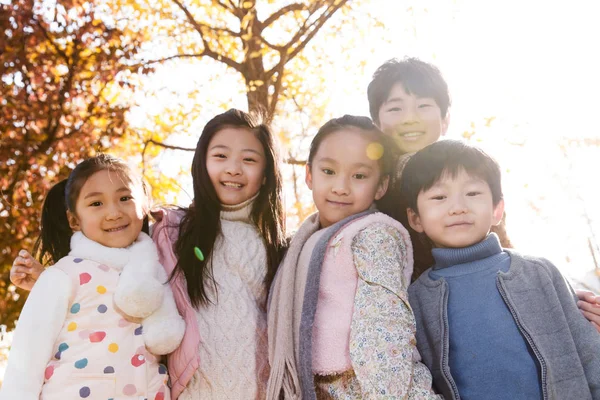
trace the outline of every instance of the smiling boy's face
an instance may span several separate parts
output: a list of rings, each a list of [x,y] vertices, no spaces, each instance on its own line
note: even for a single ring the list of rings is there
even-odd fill
[[[379,126],[382,131],[394,138],[402,153],[413,153],[435,142],[446,132],[448,125],[448,116],[443,117],[439,106],[433,98],[425,97],[420,97],[407,93],[404,86],[401,82],[397,82],[392,88],[387,99],[379,109]]]
[[[417,205],[418,213],[410,209],[408,211],[408,218],[410,226],[419,233],[424,233],[433,243],[436,248],[464,248],[480,242],[487,236],[491,227],[498,224],[502,217],[504,209],[504,203],[502,199],[494,207],[491,189],[487,182],[475,176],[470,175],[462,168],[455,177],[445,173],[431,188],[420,192],[417,198]]]

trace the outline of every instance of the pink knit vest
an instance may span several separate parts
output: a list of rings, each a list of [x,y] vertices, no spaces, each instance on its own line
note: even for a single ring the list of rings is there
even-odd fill
[[[361,231],[370,225],[378,222],[388,224],[399,230],[411,250],[409,235],[405,228],[398,222],[382,213],[375,213],[352,221],[345,226],[330,240],[321,270],[318,302],[314,320],[313,331],[312,360],[313,372],[320,375],[330,375],[344,372],[352,368],[349,350],[350,346],[349,340],[358,276],[354,262],[352,247],[353,238]],[[409,264],[404,271],[406,279],[410,281],[413,263],[411,251],[409,257]]]

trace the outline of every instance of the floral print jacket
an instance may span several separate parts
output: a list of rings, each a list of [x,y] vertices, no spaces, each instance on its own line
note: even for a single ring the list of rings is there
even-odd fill
[[[350,221],[329,238],[326,243],[320,243],[316,246],[326,246],[321,271],[312,336],[312,372],[317,375],[333,375],[348,376],[347,371],[353,372],[353,382],[348,383],[342,377],[339,381],[328,379],[326,388],[320,387],[330,398],[395,399],[427,399],[438,398],[431,389],[431,373],[421,362],[416,347],[416,326],[414,316],[408,301],[407,290],[412,272],[412,249],[408,233],[400,223],[379,212],[375,212]]]

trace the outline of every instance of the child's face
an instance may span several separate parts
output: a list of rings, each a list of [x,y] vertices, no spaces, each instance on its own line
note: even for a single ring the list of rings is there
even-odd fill
[[[455,179],[444,173],[439,181],[428,190],[420,192],[417,199],[418,214],[412,210],[408,209],[408,217],[411,227],[420,233],[424,232],[433,243],[435,247],[446,248],[461,248],[473,245],[484,239],[493,225],[497,225],[501,220],[504,208],[504,204],[502,200],[494,208],[490,187],[484,180],[471,176],[464,170],[460,170]]]
[[[448,124],[448,118],[442,118],[441,111],[434,98],[419,97],[407,93],[402,83],[398,82],[393,86],[387,99],[379,109],[379,124],[382,131],[394,138],[402,153],[413,153],[437,141],[441,135],[445,134]]]
[[[206,158],[206,165],[210,179],[214,187],[220,202],[225,205],[234,205],[242,203],[256,195],[265,181],[264,173],[266,166],[266,159],[263,147],[259,140],[251,130],[244,128],[229,127],[218,131],[212,138],[208,146]]]
[[[140,188],[134,185],[119,172],[106,170],[101,170],[89,177],[82,187],[75,205],[75,215],[69,211],[68,215],[71,228],[75,231],[82,231],[86,237],[106,247],[119,248],[125,248],[132,244],[138,237],[142,229],[144,214],[145,198]]]
[[[377,152],[378,144],[372,144],[367,135],[362,134],[354,129],[345,129],[330,134],[322,140],[312,161],[312,165],[306,167],[306,183],[312,191],[314,203],[319,212],[321,228],[329,226],[349,216],[359,213],[368,209],[374,201],[382,197],[387,189],[388,179],[381,179],[381,171],[379,163],[372,154]]]

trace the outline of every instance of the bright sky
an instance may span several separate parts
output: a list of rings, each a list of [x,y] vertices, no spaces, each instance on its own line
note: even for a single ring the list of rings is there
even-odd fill
[[[368,115],[366,89],[371,75],[380,64],[391,57],[415,56],[434,63],[441,69],[449,84],[453,100],[448,137],[459,138],[467,131],[476,131],[472,139],[499,160],[504,170],[504,190],[507,202],[508,232],[516,247],[524,252],[547,257],[561,267],[568,274],[600,289],[598,279],[590,278],[589,272],[594,266],[587,240],[593,227],[600,242],[600,213],[596,204],[600,194],[595,176],[600,167],[600,147],[572,147],[566,150],[570,159],[565,159],[557,144],[568,138],[600,138],[597,121],[600,87],[600,60],[596,57],[600,27],[596,20],[600,7],[594,0],[575,0],[569,3],[549,1],[431,0],[404,2],[384,0],[368,1],[369,12],[386,26],[361,38],[352,34],[370,25],[364,18],[357,21],[362,26],[350,26],[336,40],[355,40],[354,52],[342,63],[333,63],[319,72],[326,77],[330,99],[329,113],[336,116],[348,113]],[[199,64],[162,67],[151,81],[154,88],[162,87],[165,94],[157,98],[141,100],[144,110],[159,110],[174,99],[166,95],[167,89],[182,93],[181,98],[192,89],[197,89],[204,105],[202,114],[189,130],[191,138],[180,138],[179,144],[194,147],[203,124],[219,110],[221,104],[246,109],[246,99],[240,92],[239,78],[231,71],[224,73],[215,63],[203,62]],[[342,59],[342,50],[329,38],[317,37],[312,45]],[[170,160],[178,159],[180,163],[163,163],[162,170],[189,168],[192,154],[176,153]],[[358,76],[353,65],[364,61],[366,74]],[[491,126],[485,126],[486,118],[492,118]]]

